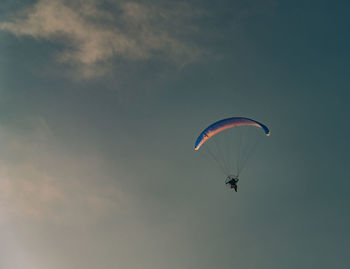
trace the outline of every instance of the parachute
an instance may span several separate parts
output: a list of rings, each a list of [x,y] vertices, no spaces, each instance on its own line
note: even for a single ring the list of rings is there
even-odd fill
[[[262,137],[271,135],[269,129],[263,124],[252,119],[241,117],[232,117],[215,122],[203,130],[196,140],[194,148],[197,152],[199,150],[214,159],[224,174],[228,177],[238,177],[250,157],[254,152]]]

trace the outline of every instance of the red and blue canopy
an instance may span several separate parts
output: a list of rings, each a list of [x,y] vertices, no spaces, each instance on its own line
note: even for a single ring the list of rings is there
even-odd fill
[[[265,133],[268,137],[270,134],[269,129],[264,125],[263,124],[251,119],[242,117],[231,117],[233,118],[229,118],[218,121],[212,124],[205,129],[199,136],[196,141],[195,146],[195,150],[197,150],[210,138],[216,134],[221,132],[227,129],[240,126],[255,126],[261,128]]]

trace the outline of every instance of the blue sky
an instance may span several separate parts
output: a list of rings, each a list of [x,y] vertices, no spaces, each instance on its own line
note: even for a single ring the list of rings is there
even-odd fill
[[[344,1],[222,1],[95,1],[40,0],[36,1],[5,1],[0,10],[0,74],[0,141],[3,146],[0,155],[0,267],[5,269],[78,268],[243,268],[349,268],[349,177],[346,170],[348,162],[349,68],[348,3]],[[269,126],[271,133],[258,150],[241,177],[238,194],[224,187],[225,178],[193,149],[194,140],[206,126],[217,120],[232,116],[251,117]]]

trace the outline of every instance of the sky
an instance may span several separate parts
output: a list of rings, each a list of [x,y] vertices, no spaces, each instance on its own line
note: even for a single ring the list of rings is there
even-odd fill
[[[9,269],[112,269],[232,268],[239,269],[349,268],[350,234],[350,182],[346,167],[349,162],[348,117],[350,48],[348,1],[265,1],[249,0],[189,1],[59,0],[3,0],[0,9],[0,226],[0,268]],[[205,127],[221,118],[240,116],[256,119],[269,127],[272,135],[264,140],[240,178],[238,193],[233,192],[224,185],[225,177],[193,147],[196,138]]]

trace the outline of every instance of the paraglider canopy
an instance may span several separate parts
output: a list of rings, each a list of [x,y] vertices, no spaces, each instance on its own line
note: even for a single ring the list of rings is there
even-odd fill
[[[235,184],[233,185],[235,188],[239,176],[246,164],[248,160],[255,151],[258,144],[262,137],[271,135],[267,126],[253,119],[242,117],[231,117],[216,122],[210,125],[203,130],[195,141],[194,149],[206,154],[218,164],[218,166],[227,177],[228,181]]]
[[[196,141],[195,146],[195,150],[197,150],[210,138],[216,134],[221,132],[227,129],[240,126],[254,126],[262,128],[266,135],[269,136],[270,134],[269,129],[264,125],[263,124],[251,119],[242,117],[231,117],[233,118],[229,118],[218,121],[212,124],[205,129],[199,136]]]

